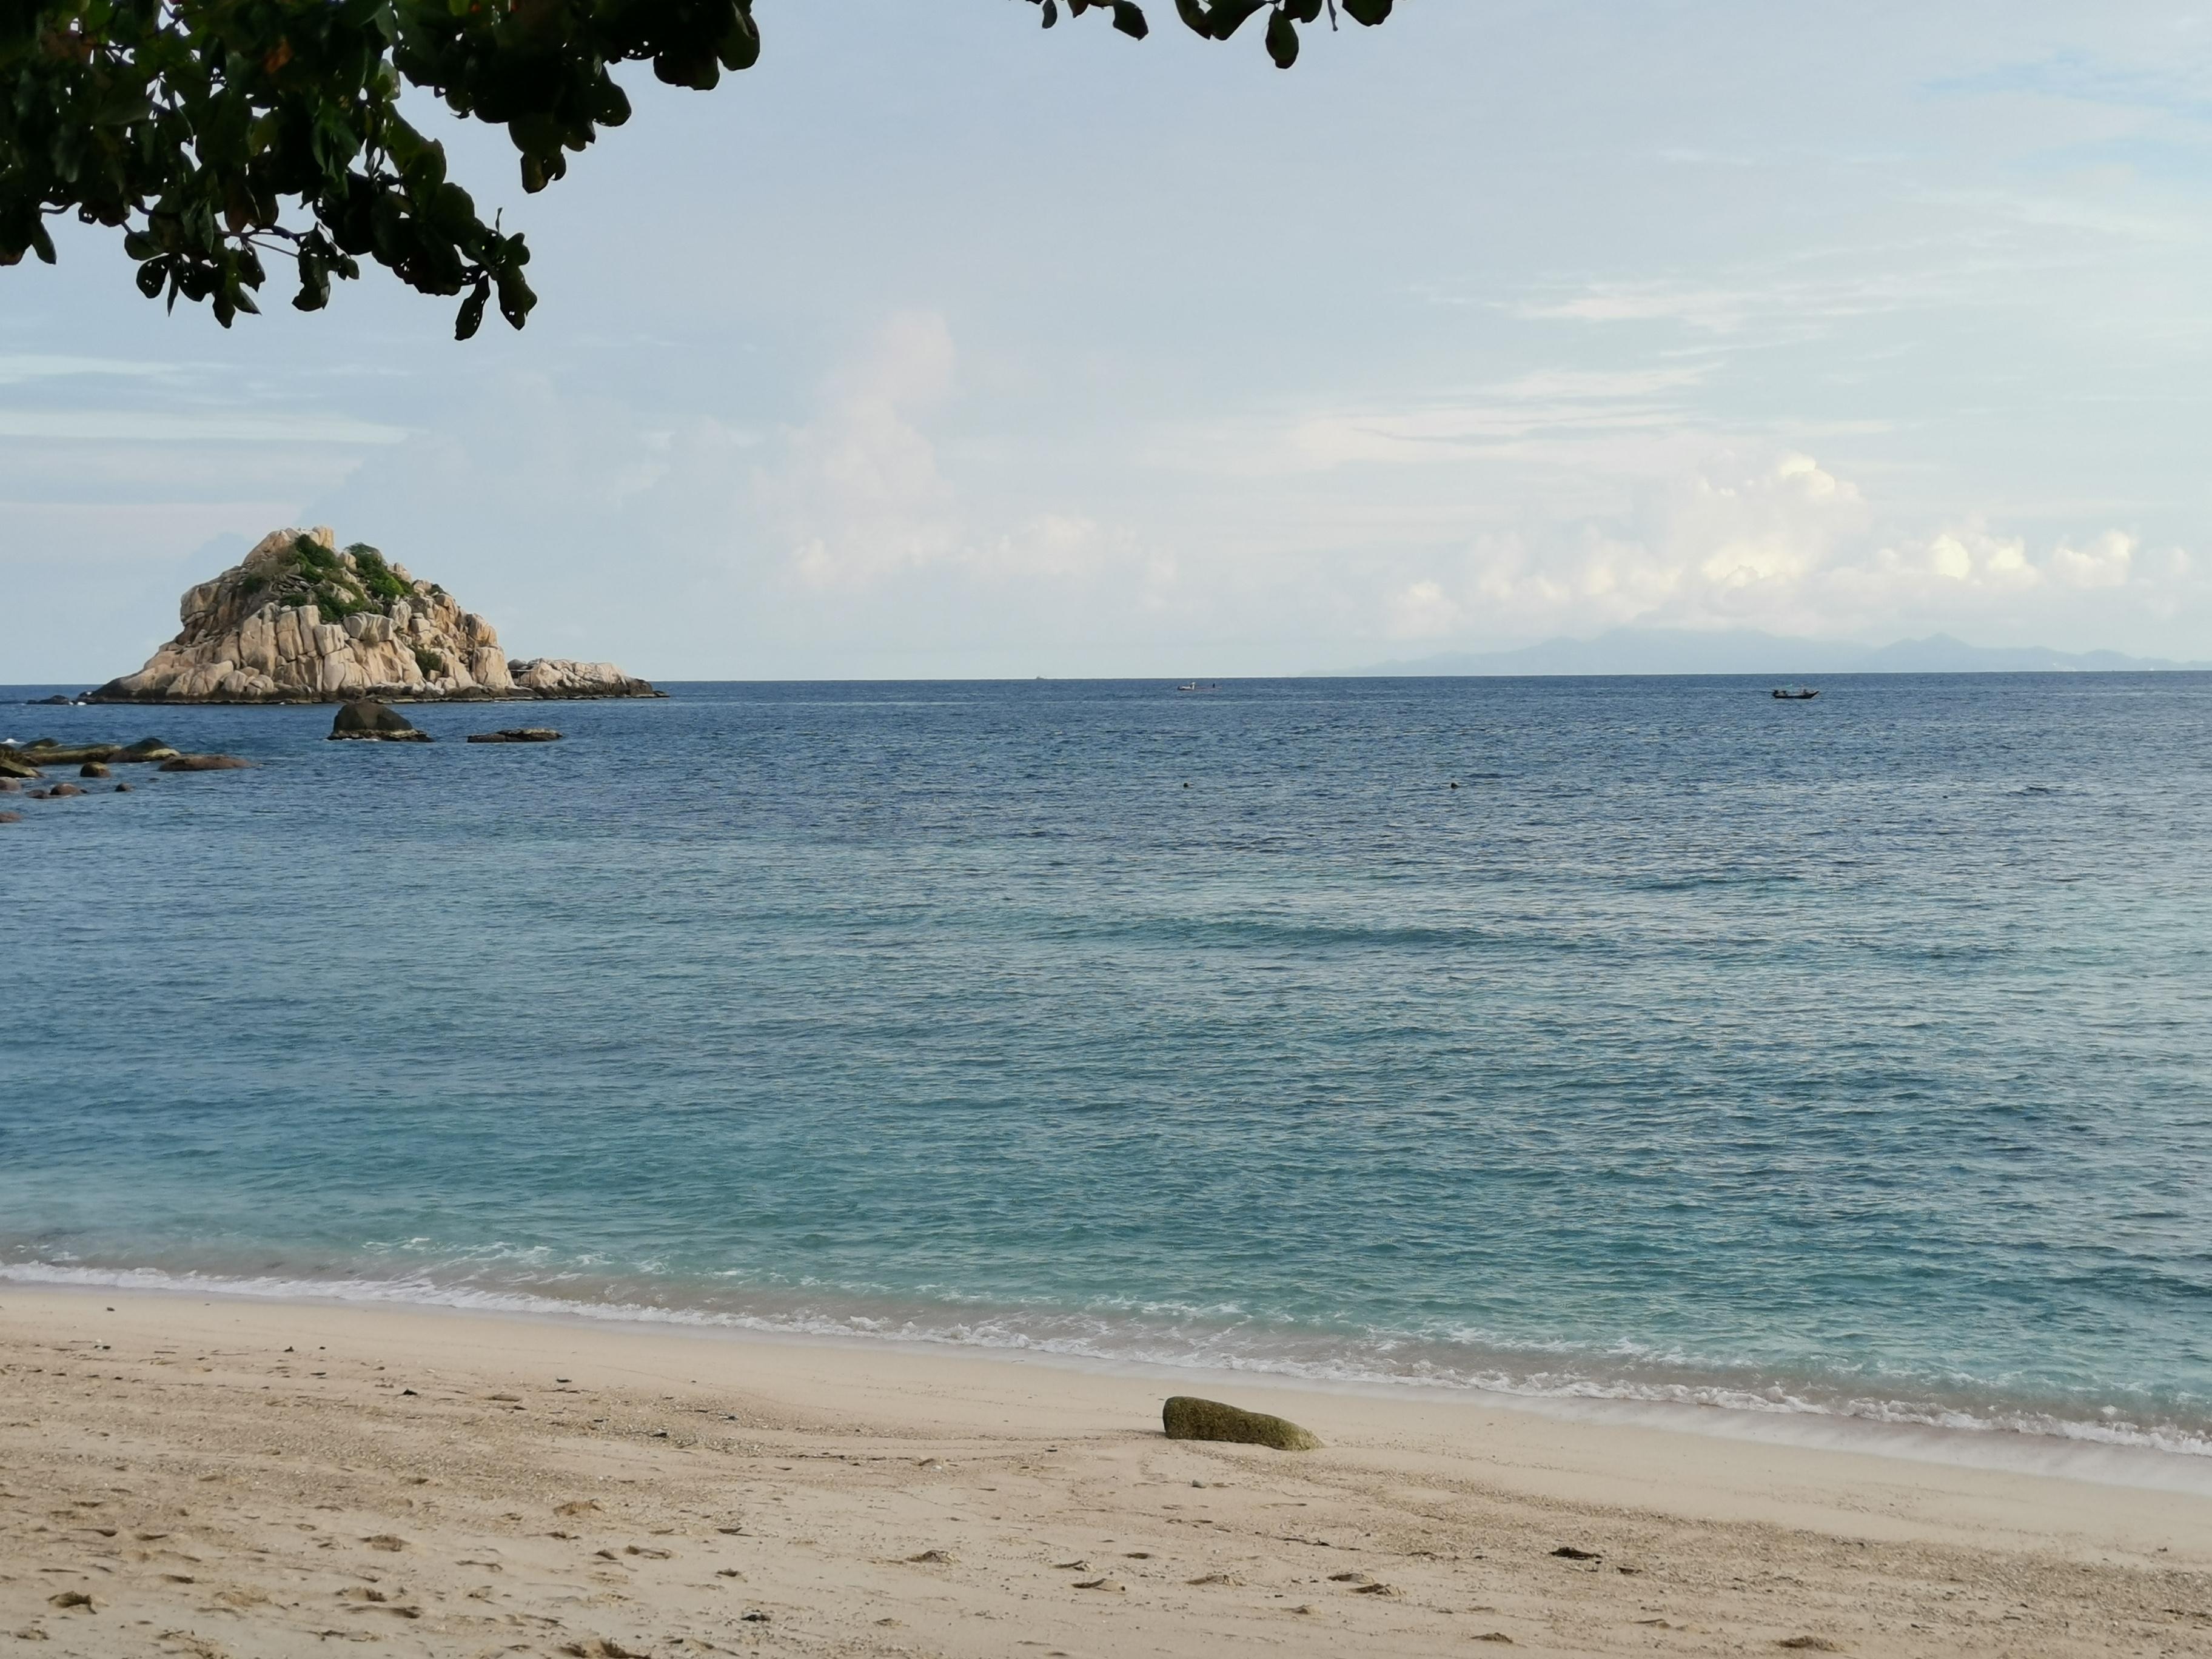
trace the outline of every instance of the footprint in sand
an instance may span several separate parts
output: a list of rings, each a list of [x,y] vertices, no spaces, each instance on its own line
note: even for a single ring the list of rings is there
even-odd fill
[[[1103,1577],[1079,1582],[1073,1587],[1080,1589],[1114,1593],[1126,1593],[1126,1586],[1109,1577]]]
[[[950,1553],[937,1549],[930,1549],[905,1559],[910,1564],[939,1565],[953,1565],[957,1559]]]

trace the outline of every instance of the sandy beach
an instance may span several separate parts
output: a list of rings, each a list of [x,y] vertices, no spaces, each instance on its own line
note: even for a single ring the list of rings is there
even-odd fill
[[[613,1656],[752,1651],[830,1655],[1438,1654],[1477,1643],[1554,1655],[1838,1651],[1892,1655],[2183,1653],[2212,1644],[2212,1497],[2176,1491],[1560,1417],[1486,1401],[1382,1398],[1246,1383],[1210,1389],[1315,1428],[1328,1448],[1304,1455],[1163,1438],[1161,1379],[1007,1359],[468,1314],[7,1286],[0,1304],[0,1639],[39,1655],[289,1656],[358,1642],[392,1654]]]

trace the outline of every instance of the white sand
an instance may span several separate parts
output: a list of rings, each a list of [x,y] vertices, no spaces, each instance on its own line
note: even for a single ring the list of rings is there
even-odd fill
[[[1697,1654],[1838,1650],[1876,1656],[2212,1653],[2212,1498],[2194,1459],[2106,1459],[2027,1446],[2104,1476],[2141,1474],[2179,1491],[1680,1430],[1477,1398],[1388,1397],[1088,1370],[982,1357],[468,1314],[0,1286],[0,1654],[294,1656],[357,1642],[394,1655],[661,1655],[721,1652],[1070,1656],[1492,1652]],[[1164,1441],[1158,1410],[1167,1391],[1203,1392],[1296,1419],[1329,1443],[1307,1455]]]

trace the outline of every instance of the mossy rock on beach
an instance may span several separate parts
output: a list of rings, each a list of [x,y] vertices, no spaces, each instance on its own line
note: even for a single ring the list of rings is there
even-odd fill
[[[39,779],[43,775],[25,752],[10,747],[0,746],[0,777],[23,780]]]
[[[1244,1410],[1217,1401],[1190,1396],[1172,1396],[1165,1401],[1162,1413],[1167,1438],[1255,1444],[1285,1450],[1318,1449],[1323,1443],[1309,1431],[1280,1417]]]
[[[124,747],[113,758],[118,762],[127,763],[158,763],[177,758],[180,752],[158,738],[149,736]]]

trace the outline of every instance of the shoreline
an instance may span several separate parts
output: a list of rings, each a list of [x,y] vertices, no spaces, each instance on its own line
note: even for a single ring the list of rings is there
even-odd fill
[[[1036,1368],[1146,1382],[1164,1390],[1256,1389],[1285,1394],[1432,1406],[1448,1410],[1510,1412],[1559,1422],[1705,1437],[1744,1444],[1853,1455],[2212,1498],[2212,1457],[2201,1453],[1994,1425],[1964,1426],[1893,1420],[1813,1408],[1775,1409],[1591,1393],[1548,1393],[1420,1379],[1334,1378],[1294,1371],[1190,1364],[935,1338],[787,1327],[673,1311],[659,1318],[642,1307],[607,1310],[486,1305],[392,1294],[257,1288],[234,1282],[193,1283],[156,1269],[84,1270],[81,1278],[41,1262],[0,1267],[0,1305],[16,1290],[90,1297],[111,1293],[198,1302],[349,1310],[383,1310],[461,1321],[479,1320],[700,1341],[783,1346]]]
[[[1802,1650],[1928,1656],[2175,1651],[2212,1633],[2212,1498],[1531,1413],[1503,1402],[1373,1397],[1239,1378],[1234,1402],[1293,1416],[1326,1443],[1310,1454],[1164,1439],[1159,1379],[981,1356],[483,1314],[17,1285],[0,1288],[0,1626],[47,1655],[292,1656],[374,1636],[408,1653],[626,1656],[775,1650],[892,1655],[1434,1653],[1474,1640],[1565,1655]]]

